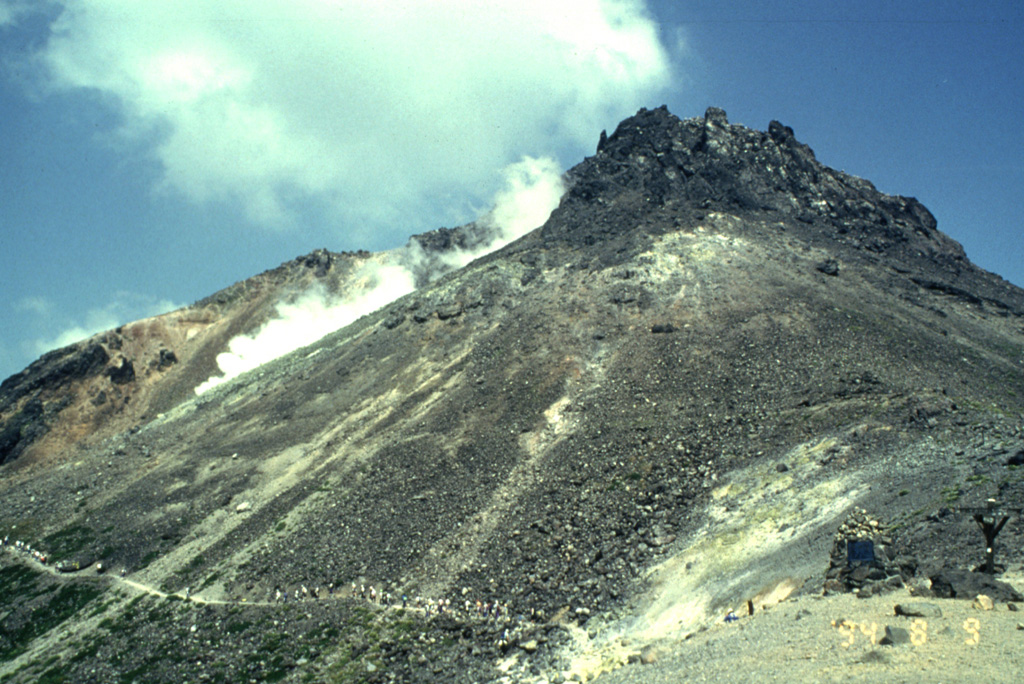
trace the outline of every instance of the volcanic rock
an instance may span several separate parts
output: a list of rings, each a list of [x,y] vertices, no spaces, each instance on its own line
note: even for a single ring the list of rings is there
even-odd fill
[[[391,256],[314,251],[177,311],[136,322],[50,355],[0,385],[0,530],[62,559],[99,559],[111,572],[57,577],[4,548],[0,677],[10,681],[531,681],[587,663],[609,663],[635,650],[606,640],[643,634],[639,643],[681,644],[684,636],[721,622],[722,606],[764,606],[794,592],[851,591],[867,596],[922,574],[942,588],[941,566],[983,550],[968,510],[997,492],[1008,511],[1024,506],[1024,491],[1004,455],[1021,440],[1019,418],[1024,412],[1024,292],[973,265],[917,200],[881,193],[869,182],[827,167],[781,123],[760,132],[732,122],[720,109],[681,121],[662,107],[627,118],[565,177],[568,191],[543,227],[445,276],[432,267],[486,237],[486,221],[416,237],[418,290],[301,349],[196,396],[233,338],[253,332],[310,289],[329,299],[363,292],[365,275]],[[1014,518],[1001,533],[999,553],[1005,568],[1023,561],[1024,530]],[[363,600],[353,584],[408,597],[409,607]],[[873,541],[875,559],[859,567],[848,564],[849,541]],[[451,599],[453,611],[428,616],[416,599]],[[955,580],[947,593],[1002,595]],[[294,598],[302,588],[335,587],[329,598]],[[135,375],[131,382],[113,384],[105,368]],[[493,618],[496,602],[512,619]]]
[[[986,595],[993,600],[1001,602],[1019,601],[1024,600],[1024,596],[1010,585],[987,574],[958,569],[944,569],[930,577],[932,591],[936,597],[951,598],[971,599],[980,594]]]

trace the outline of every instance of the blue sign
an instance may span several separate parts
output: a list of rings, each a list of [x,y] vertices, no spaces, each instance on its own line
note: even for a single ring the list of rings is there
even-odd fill
[[[875,559],[873,541],[869,540],[847,540],[847,558],[850,565],[865,563],[872,563]]]

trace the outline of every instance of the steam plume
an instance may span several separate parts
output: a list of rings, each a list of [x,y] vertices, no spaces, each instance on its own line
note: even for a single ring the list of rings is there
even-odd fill
[[[217,363],[223,375],[209,378],[194,390],[201,394],[267,362],[312,343],[414,290],[418,282],[429,282],[511,242],[543,224],[557,205],[565,189],[558,166],[554,159],[525,157],[522,161],[509,165],[503,173],[506,185],[494,198],[494,208],[472,226],[470,245],[437,254],[427,254],[419,242],[412,240],[403,248],[377,255],[356,274],[346,291],[359,293],[338,299],[330,296],[322,286],[315,286],[294,300],[279,303],[276,308],[276,316],[252,334],[235,337],[229,343],[227,351],[217,356]]]

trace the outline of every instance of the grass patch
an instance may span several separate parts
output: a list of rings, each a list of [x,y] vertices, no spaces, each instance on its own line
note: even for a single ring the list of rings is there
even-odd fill
[[[141,560],[138,569],[142,569],[146,567],[155,560],[159,557],[159,553],[155,550],[147,553]]]
[[[220,572],[218,571],[213,573],[203,581],[199,588],[201,590],[206,588],[210,586],[218,580],[220,576]]]
[[[234,634],[242,632],[250,628],[253,623],[245,620],[231,620],[225,628],[226,633],[230,634]]]
[[[64,684],[68,681],[65,669],[62,666],[58,665],[49,669],[40,675],[38,679],[36,680],[37,684]]]
[[[8,567],[0,568],[0,601],[4,601],[0,605],[5,605],[8,598],[24,597],[36,586],[37,576],[35,572],[19,564]]]
[[[17,626],[5,630],[6,642],[0,654],[0,661],[9,660],[24,652],[32,641],[56,627],[68,619],[101,594],[101,589],[94,586],[81,584],[67,584],[59,588],[47,603],[34,612],[33,616]]]
[[[65,559],[80,552],[95,540],[95,532],[90,528],[83,525],[74,525],[47,536],[43,538],[41,546],[46,549],[53,561]]]

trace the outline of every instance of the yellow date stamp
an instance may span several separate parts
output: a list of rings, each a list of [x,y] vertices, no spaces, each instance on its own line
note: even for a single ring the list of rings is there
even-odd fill
[[[843,640],[839,645],[843,648],[848,649],[854,645],[858,635],[864,636],[871,645],[875,645],[880,642],[879,629],[877,622],[854,622],[846,620],[833,620],[831,624],[838,632]],[[928,621],[917,617],[910,623],[908,632],[910,643],[917,647],[924,646],[929,640]],[[965,619],[961,626],[966,635],[963,643],[971,646],[979,644],[981,639],[981,621],[977,618],[972,617]]]

